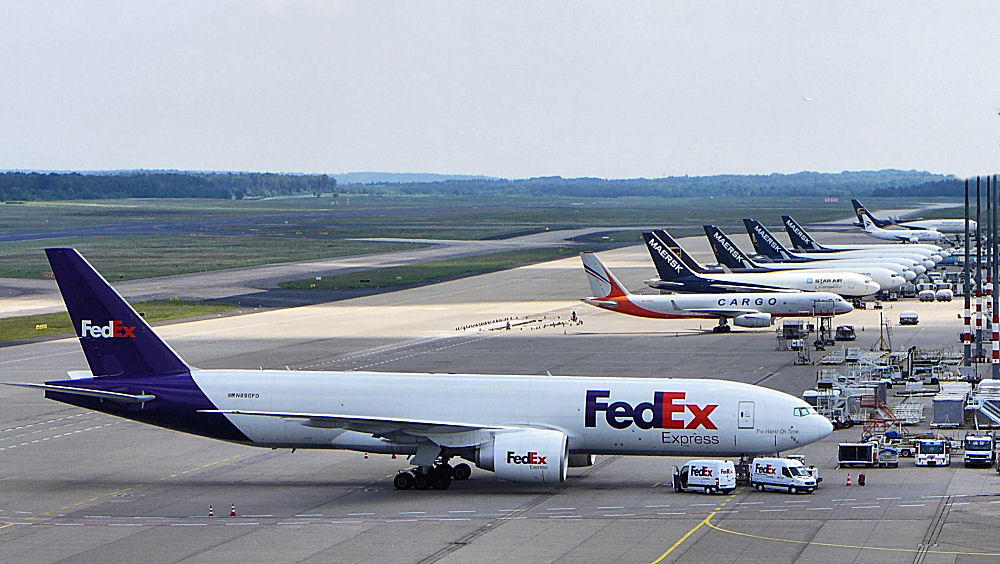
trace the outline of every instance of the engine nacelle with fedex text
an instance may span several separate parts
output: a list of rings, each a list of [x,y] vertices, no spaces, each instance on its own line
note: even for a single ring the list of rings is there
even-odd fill
[[[468,460],[504,479],[519,482],[551,483],[565,480],[569,460],[597,454],[734,456],[778,452],[817,441],[832,432],[832,424],[801,399],[777,391],[745,383],[707,379],[570,377],[460,374],[200,369],[187,365],[73,248],[45,250],[90,366],[91,373],[57,381],[9,383],[44,390],[46,398],[124,418],[210,438],[267,448],[318,448],[412,455],[413,470],[398,473],[392,482],[397,489],[449,488],[453,479],[466,479],[472,470],[465,462],[452,466],[451,460]],[[112,338],[81,329],[83,319],[92,327],[112,327]],[[116,321],[132,329],[127,337],[114,338]]]

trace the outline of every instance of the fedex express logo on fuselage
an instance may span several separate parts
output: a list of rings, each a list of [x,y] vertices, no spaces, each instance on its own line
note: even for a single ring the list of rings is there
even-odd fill
[[[711,430],[718,430],[717,426],[711,419],[711,413],[719,406],[715,404],[702,405],[687,403],[678,403],[686,398],[686,392],[654,392],[654,402],[642,402],[635,406],[623,401],[609,403],[598,401],[610,397],[610,390],[588,390],[586,394],[585,427],[596,427],[596,416],[598,412],[604,412],[607,424],[616,429],[624,429],[634,424],[641,429],[696,429],[700,427]],[[685,412],[691,412],[691,419],[686,421]]]
[[[136,326],[127,326],[120,320],[110,320],[107,325],[102,326],[93,324],[91,320],[83,319],[81,323],[80,333],[81,337],[102,338],[136,338],[135,332]]]
[[[683,266],[676,260],[672,254],[668,252],[660,245],[656,239],[650,237],[648,244],[662,259],[668,263],[670,267],[674,269],[676,273],[680,274],[683,270]]]

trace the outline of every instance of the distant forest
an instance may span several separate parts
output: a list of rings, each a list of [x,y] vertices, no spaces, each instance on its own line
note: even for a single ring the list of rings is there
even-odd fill
[[[449,179],[441,181],[387,182],[339,185],[332,175],[301,175],[262,173],[226,173],[159,171],[96,173],[58,173],[12,172],[0,173],[0,201],[56,200],[114,198],[195,198],[234,199],[311,194],[352,193],[388,195],[534,196],[595,197],[677,197],[708,196],[750,197],[759,196],[802,196],[845,197],[879,195],[932,195],[916,192],[923,189],[932,190],[939,185],[962,184],[953,177],[917,171],[882,170],[833,173],[804,172],[793,174],[690,176],[650,179],[615,179],[544,177],[516,180],[480,178]]]
[[[964,179],[949,178],[947,179],[927,182],[903,188],[901,187],[876,189],[873,195],[880,197],[912,196],[917,197],[951,197],[964,198]],[[969,179],[970,192],[973,198],[975,194],[976,178]],[[986,177],[982,177],[980,183],[981,189],[985,195]]]
[[[191,198],[240,199],[248,197],[263,197],[336,192],[337,182],[331,175],[297,175],[262,173],[145,172],[128,172],[100,174],[0,172],[0,201],[55,200],[121,198]]]

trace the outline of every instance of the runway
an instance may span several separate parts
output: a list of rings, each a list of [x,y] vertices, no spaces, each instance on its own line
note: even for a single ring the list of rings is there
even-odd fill
[[[502,482],[482,470],[446,491],[393,491],[390,478],[406,460],[349,452],[260,450],[162,430],[44,400],[38,391],[3,387],[0,391],[0,560],[31,562],[73,561],[476,562],[574,562],[591,559],[625,562],[934,562],[997,561],[1000,547],[990,520],[1000,513],[1000,479],[994,471],[960,468],[916,468],[904,458],[899,469],[867,470],[867,486],[844,486],[846,471],[835,469],[837,442],[858,439],[859,429],[841,431],[801,450],[809,462],[820,466],[825,481],[814,495],[792,495],[739,488],[732,497],[674,493],[668,486],[671,466],[684,458],[599,457],[595,467],[571,469],[567,483],[545,487]],[[756,383],[798,395],[812,385],[817,367],[792,365],[795,353],[775,351],[774,329],[738,330],[727,336],[704,332],[713,322],[644,320],[601,311],[576,300],[589,292],[578,258],[573,258],[414,289],[329,304],[163,326],[156,329],[188,362],[201,367],[267,368],[585,375],[709,377]],[[77,341],[68,339],[4,348],[0,380],[45,381],[87,366]],[[894,348],[951,346],[961,329],[959,301],[945,304],[887,303],[887,318],[906,308],[920,311],[921,325],[892,328]],[[631,289],[654,274],[642,247],[605,252],[601,257]],[[858,327],[858,346],[869,347],[878,336],[878,311],[864,310],[836,319]],[[574,310],[584,324],[565,323]]]

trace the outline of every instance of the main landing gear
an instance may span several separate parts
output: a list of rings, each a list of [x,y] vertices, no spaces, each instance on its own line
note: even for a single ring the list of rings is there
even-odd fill
[[[731,327],[728,323],[726,317],[720,318],[717,326],[713,327],[712,332],[715,333],[728,333],[731,331]]]
[[[444,490],[449,488],[452,480],[468,480],[473,470],[467,463],[461,463],[453,467],[443,460],[429,469],[419,467],[409,470],[398,472],[393,481],[395,490],[407,490],[412,488],[420,490],[426,490],[432,488],[438,490]]]

